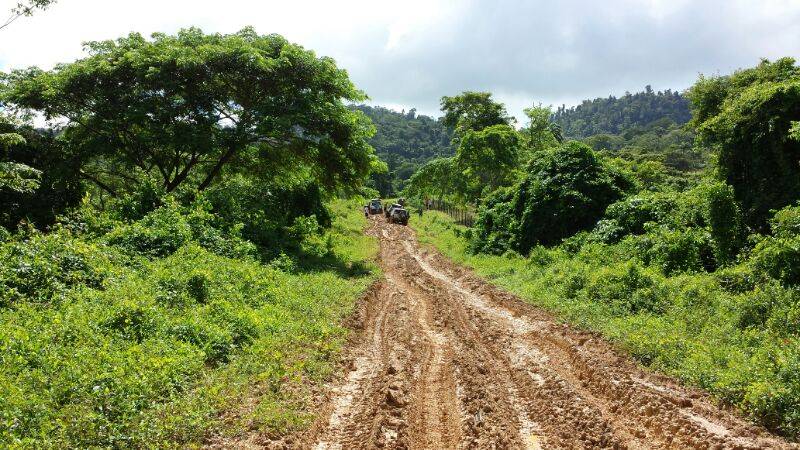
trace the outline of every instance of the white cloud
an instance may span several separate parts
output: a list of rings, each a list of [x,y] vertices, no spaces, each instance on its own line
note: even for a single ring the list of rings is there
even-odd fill
[[[439,98],[468,89],[491,91],[508,103],[509,112],[521,119],[522,108],[536,102],[555,105],[577,103],[580,99],[639,90],[649,83],[656,89],[682,89],[692,84],[698,73],[726,72],[757,63],[760,57],[800,56],[800,2],[793,0],[610,0],[606,1],[418,0],[395,1],[365,0],[306,0],[284,1],[228,0],[224,2],[204,0],[60,0],[51,9],[20,20],[0,32],[0,70],[36,65],[46,67],[82,56],[82,41],[117,38],[133,30],[147,35],[156,31],[172,32],[195,25],[209,32],[233,32],[251,24],[261,33],[279,33],[321,55],[333,56],[375,103],[404,108],[416,107],[420,113],[437,114]],[[0,10],[9,10],[18,0],[0,0]]]

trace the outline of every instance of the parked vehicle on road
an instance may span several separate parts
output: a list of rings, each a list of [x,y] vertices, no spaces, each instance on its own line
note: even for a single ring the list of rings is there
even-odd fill
[[[390,214],[393,208],[402,208],[402,205],[398,204],[399,203],[394,203],[384,209],[384,214],[386,218],[390,218]]]
[[[392,208],[389,214],[388,218],[388,222],[403,225],[407,225],[410,215],[408,211],[405,208],[397,206]]]
[[[371,214],[379,214],[385,211],[383,207],[380,199],[372,199],[367,206],[368,206],[370,215]]]

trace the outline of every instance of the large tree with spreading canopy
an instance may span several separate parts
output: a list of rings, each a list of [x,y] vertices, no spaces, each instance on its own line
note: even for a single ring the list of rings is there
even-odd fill
[[[35,111],[63,126],[63,140],[85,157],[81,176],[113,195],[136,184],[144,175],[158,180],[168,192],[185,185],[203,191],[224,173],[246,172],[257,176],[274,177],[278,175],[309,178],[330,189],[357,187],[366,178],[375,157],[367,141],[374,129],[361,112],[349,110],[344,102],[363,101],[366,97],[331,58],[321,57],[277,35],[260,35],[248,27],[235,34],[206,34],[193,27],[173,35],[155,33],[150,40],[136,33],[114,41],[91,42],[86,45],[90,56],[71,63],[58,65],[52,70],[30,69],[11,73],[6,79],[2,98],[7,108]]]

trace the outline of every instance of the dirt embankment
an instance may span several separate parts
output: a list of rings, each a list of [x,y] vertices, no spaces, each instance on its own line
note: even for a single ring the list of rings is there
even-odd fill
[[[386,277],[361,305],[357,339],[349,351],[349,371],[329,389],[328,400],[320,409],[320,419],[300,441],[299,447],[320,449],[393,448],[449,449],[454,448],[683,448],[734,449],[797,448],[715,406],[702,392],[684,389],[667,378],[647,373],[596,337],[560,324],[547,314],[486,283],[433,252],[420,250],[411,228],[386,224],[381,218],[373,217],[370,232],[381,240],[381,264]]]

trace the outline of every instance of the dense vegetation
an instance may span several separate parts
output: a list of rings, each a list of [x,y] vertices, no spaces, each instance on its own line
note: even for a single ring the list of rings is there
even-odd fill
[[[366,117],[346,104],[365,98],[334,63],[275,35],[261,36],[249,29],[231,35],[207,34],[191,28],[172,36],[157,33],[150,39],[134,34],[119,40],[89,43],[90,56],[46,71],[34,68],[3,75],[0,91],[0,377],[0,446],[32,448],[123,448],[200,446],[211,434],[224,435],[255,429],[282,433],[308,423],[313,414],[309,390],[329,376],[345,334],[342,321],[376,272],[368,261],[376,252],[374,241],[363,235],[364,221],[356,202],[335,199],[343,194],[359,192],[370,171],[380,165],[367,141],[374,130]],[[36,130],[27,120],[34,114],[53,120],[48,128]]]
[[[655,121],[665,119],[680,125],[688,122],[691,117],[689,100],[680,93],[669,90],[654,92],[648,85],[643,92],[638,92],[634,94],[627,93],[622,97],[597,98],[593,100],[585,100],[579,105],[569,108],[562,106],[557,109],[553,116],[554,122],[561,126],[565,136],[577,139],[599,134],[618,134],[635,127],[644,127]]]
[[[215,229],[209,203],[199,202],[186,207],[170,202],[135,221],[120,220],[86,205],[46,234],[29,229],[0,243],[0,321],[0,368],[0,441],[4,446],[43,447],[161,447],[203,442],[208,432],[235,433],[251,427],[284,432],[303,424],[311,418],[307,385],[297,386],[297,379],[322,381],[334,367],[336,353],[346,334],[339,324],[372,277],[364,263],[375,247],[362,233],[363,220],[352,203],[334,204],[334,227],[324,235],[312,235],[298,242],[303,250],[263,264],[255,257],[255,245],[232,232]],[[220,412],[237,410],[244,403],[255,408],[237,415],[237,421],[224,423]]]
[[[469,92],[441,98],[442,119],[355,105],[367,98],[334,62],[275,35],[258,35],[252,28],[224,36],[189,28],[176,34],[130,35],[117,40],[87,43],[87,57],[46,70],[29,68],[0,76],[0,447],[182,447],[202,444],[211,433],[238,433],[245,427],[284,432],[307,423],[311,413],[306,390],[328,376],[345,331],[338,325],[376,272],[368,261],[377,249],[363,233],[357,194],[402,193],[418,204],[431,197],[458,203],[478,212],[474,228],[457,227],[440,214],[425,214],[418,227],[422,238],[511,290],[575,322],[607,334],[647,364],[705,388],[772,429],[792,438],[800,436],[800,107],[800,69],[792,58],[769,62],[726,76],[703,77],[685,94],[653,91],[590,101],[572,109],[531,106],[521,129],[489,92]],[[26,15],[53,2],[20,3],[14,14]],[[34,128],[33,117],[47,119],[46,128]]]
[[[797,187],[800,163],[800,68],[788,57],[726,76],[702,77],[688,92],[694,114],[688,129],[679,127],[676,118],[643,117],[644,125],[622,120],[614,133],[590,136],[579,142],[558,143],[558,127],[536,126],[536,109],[528,111],[531,124],[519,131],[519,169],[506,172],[496,188],[485,182],[476,200],[478,219],[471,230],[457,225],[440,213],[425,214],[417,228],[422,238],[510,290],[572,321],[610,336],[646,364],[709,390],[766,426],[789,437],[800,437],[800,269],[800,192]],[[472,169],[458,162],[414,177],[470,179]],[[451,180],[420,192],[458,198],[459,184]],[[670,98],[683,105],[683,97],[669,93],[660,95],[649,92],[619,103]],[[487,111],[503,111],[481,105],[471,114],[463,112],[475,103],[461,109],[467,127]],[[496,151],[488,141],[479,145],[484,152]],[[570,122],[563,122],[564,133],[572,134]],[[478,133],[498,125],[480,124]],[[437,175],[447,168],[450,175]]]
[[[454,152],[450,143],[453,131],[439,120],[423,115],[417,115],[415,109],[397,112],[386,108],[361,105],[355,107],[372,120],[376,128],[376,133],[369,141],[382,161],[387,164],[387,170],[373,173],[369,185],[385,197],[396,194],[404,188],[409,178],[424,164],[433,159],[452,156]]]

